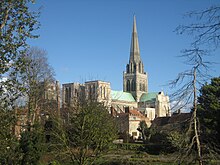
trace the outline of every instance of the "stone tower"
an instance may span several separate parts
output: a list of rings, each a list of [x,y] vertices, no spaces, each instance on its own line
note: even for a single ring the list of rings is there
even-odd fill
[[[131,93],[137,102],[139,102],[141,95],[148,92],[148,84],[147,75],[145,71],[144,73],[144,66],[140,56],[140,51],[139,47],[137,30],[136,23],[136,19],[134,15],[133,26],[133,28],[131,41],[130,54],[129,64],[127,64],[126,68],[126,72],[123,73],[123,91]]]

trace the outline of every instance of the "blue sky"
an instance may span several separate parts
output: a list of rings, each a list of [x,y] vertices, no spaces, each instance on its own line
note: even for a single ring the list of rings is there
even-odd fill
[[[177,57],[182,49],[187,48],[190,42],[190,37],[185,35],[178,35],[172,31],[180,24],[188,23],[189,19],[184,18],[182,15],[189,11],[203,9],[215,4],[219,4],[218,0],[136,0],[43,0],[37,0],[34,9],[43,6],[40,19],[41,27],[37,32],[41,36],[37,39],[30,42],[31,46],[36,46],[47,51],[50,65],[54,68],[56,74],[56,78],[61,84],[72,82],[81,82],[98,79],[110,82],[112,90],[123,90],[122,84],[123,72],[129,59],[129,54],[133,19],[133,15],[136,15],[138,33],[141,56],[144,63],[145,70],[149,76],[149,92],[159,91],[163,89],[165,93],[170,92],[170,89],[165,85],[171,80],[175,78],[177,74],[187,68],[183,63],[183,60]],[[212,66],[211,76],[219,76],[220,68],[219,64]],[[211,58],[211,61],[220,62],[219,50]]]

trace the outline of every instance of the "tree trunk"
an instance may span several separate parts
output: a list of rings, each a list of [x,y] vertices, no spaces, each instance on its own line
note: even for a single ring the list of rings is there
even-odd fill
[[[193,90],[194,94],[194,110],[193,114],[194,128],[195,136],[196,140],[197,152],[198,152],[199,164],[201,165],[203,164],[202,160],[201,149],[200,141],[198,133],[197,115],[197,98],[196,83],[196,67],[194,68],[193,79],[193,88],[194,92]]]

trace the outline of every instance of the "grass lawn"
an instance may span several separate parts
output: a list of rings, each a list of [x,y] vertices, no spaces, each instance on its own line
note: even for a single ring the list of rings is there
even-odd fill
[[[178,164],[178,162],[175,162],[176,155],[172,154],[166,155],[159,154],[161,155],[152,155],[148,154],[145,152],[140,152],[128,150],[111,150],[106,153],[100,156],[95,163],[95,164],[100,165],[141,165],[150,164],[157,165],[161,165],[170,164],[170,165],[174,164]]]

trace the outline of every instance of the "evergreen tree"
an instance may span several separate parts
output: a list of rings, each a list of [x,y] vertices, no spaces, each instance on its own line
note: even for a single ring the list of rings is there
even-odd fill
[[[43,154],[45,150],[45,137],[43,131],[43,129],[39,126],[41,125],[35,125],[34,130],[32,131],[26,131],[21,134],[20,147],[20,151],[23,155],[21,159],[21,164],[26,165],[30,164],[34,165],[38,164],[38,162]]]
[[[198,97],[198,101],[199,105],[198,106],[198,110],[199,120],[201,124],[201,131],[202,129],[201,135],[203,143],[206,144],[206,151],[212,151],[220,153],[220,77],[216,78],[211,79],[211,83],[209,84],[205,84],[200,90],[200,96]]]

